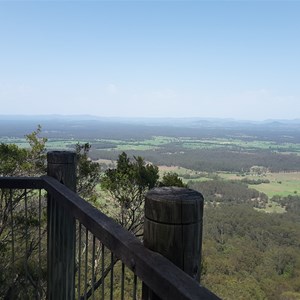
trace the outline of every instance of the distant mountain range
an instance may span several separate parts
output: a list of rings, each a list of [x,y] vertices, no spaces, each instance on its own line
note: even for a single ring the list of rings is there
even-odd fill
[[[254,139],[269,140],[275,140],[283,142],[300,142],[300,119],[290,120],[275,120],[255,121],[227,119],[205,118],[135,118],[101,117],[86,115],[0,115],[0,137],[22,137],[36,129],[39,123],[42,127],[43,136],[50,138],[77,139],[85,140],[98,139],[115,139],[119,140],[130,139],[135,139],[139,140],[146,139],[156,136],[188,137],[205,138],[232,138],[248,137]]]
[[[51,115],[0,115],[0,120],[32,121],[52,121],[56,120],[63,121],[93,121],[115,123],[140,124],[149,125],[167,125],[180,126],[205,127],[226,126],[257,125],[277,126],[288,125],[300,125],[300,119],[267,119],[262,121],[244,120],[229,118],[209,118],[185,117],[181,118],[175,117],[165,117],[167,118],[159,117],[136,118],[122,117],[105,117],[89,115],[64,115],[55,114]]]

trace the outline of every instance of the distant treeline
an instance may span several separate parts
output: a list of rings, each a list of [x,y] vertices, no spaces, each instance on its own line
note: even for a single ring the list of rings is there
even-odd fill
[[[238,181],[212,180],[202,182],[189,182],[188,185],[189,187],[202,193],[207,204],[208,203],[221,203],[244,204],[248,204],[251,206],[258,208],[265,208],[268,201],[268,198],[266,194],[257,191],[257,190],[249,188],[247,185]]]
[[[254,152],[231,151],[225,148],[211,149],[191,149],[172,147],[172,145],[168,145],[156,150],[134,151],[125,151],[130,155],[139,155],[143,157],[147,160],[157,165],[166,165],[170,166],[175,165],[199,171],[212,172],[220,171],[235,172],[250,172],[250,168],[256,165],[266,167],[270,172],[291,171],[300,171],[300,156],[293,154],[282,154],[266,150],[252,151]],[[103,151],[92,149],[91,154],[92,158],[116,159],[120,151]]]
[[[144,121],[136,122],[117,120],[94,119],[88,120],[73,119],[69,117],[64,118],[62,117],[50,119],[50,118],[19,119],[0,118],[0,136],[18,137],[22,137],[35,129],[38,124],[42,125],[44,135],[49,138],[78,139],[106,139],[127,140],[132,139],[139,140],[148,139],[154,136],[186,137],[203,138],[209,139],[216,138],[237,138],[246,141],[273,141],[279,143],[300,143],[300,128],[299,123],[281,123],[279,122],[254,124],[250,122],[226,122],[220,120],[208,121],[198,121],[186,119],[186,122],[179,121],[176,125],[176,118],[171,126],[171,122],[148,123]]]
[[[286,211],[296,214],[299,216],[300,216],[300,195],[293,195],[295,196],[290,195],[285,197],[277,196],[273,196],[271,200],[278,203],[283,207],[287,210]]]
[[[93,159],[103,158],[111,160],[117,158],[121,151],[116,151],[117,143],[106,141],[100,139],[123,141],[143,141],[154,136],[187,137],[198,139],[236,138],[243,141],[271,141],[275,143],[300,143],[300,126],[293,122],[287,123],[276,122],[265,124],[255,124],[249,123],[187,120],[186,122],[171,126],[170,123],[151,125],[141,122],[140,124],[136,123],[99,120],[73,120],[69,118],[64,119],[61,117],[57,119],[11,120],[0,118],[0,136],[17,137],[22,137],[35,129],[39,122],[42,126],[42,135],[49,138],[58,139],[74,140],[74,144],[78,141],[89,141],[93,146],[90,153]],[[159,145],[155,150],[125,151],[130,155],[139,155],[157,165],[175,165],[199,171],[210,172],[223,171],[249,173],[252,166],[263,166],[272,172],[285,171],[300,171],[300,157],[295,154],[274,152],[274,149],[264,149],[244,148],[233,145],[221,148],[216,143],[216,148],[205,148],[195,149],[183,147],[182,141]]]

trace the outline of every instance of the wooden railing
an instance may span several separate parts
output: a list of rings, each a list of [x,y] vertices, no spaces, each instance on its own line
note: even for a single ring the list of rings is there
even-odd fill
[[[6,277],[6,290],[1,290],[0,298],[15,299],[19,298],[46,299],[179,299],[220,299],[198,283],[201,242],[192,240],[200,233],[202,220],[189,222],[189,210],[193,219],[201,207],[196,200],[197,196],[192,190],[164,189],[151,191],[146,200],[145,244],[147,248],[132,234],[76,194],[75,189],[75,158],[73,154],[57,152],[48,155],[48,175],[37,178],[0,178],[1,197],[6,197],[6,225],[5,232],[7,253],[11,254],[5,270],[0,270]],[[172,212],[166,220],[166,213],[159,213],[163,207]],[[23,223],[21,230],[17,229],[19,223],[16,218],[20,219]],[[180,214],[181,225],[173,219]],[[16,237],[24,239],[21,247]],[[164,256],[152,250],[163,252]],[[169,242],[161,241],[166,239],[167,234]],[[178,249],[174,256],[174,247]],[[185,242],[185,247],[178,246]],[[181,199],[179,205],[176,198]],[[173,202],[178,204],[173,207]],[[174,265],[171,260],[179,266]],[[153,209],[153,213],[148,211]]]

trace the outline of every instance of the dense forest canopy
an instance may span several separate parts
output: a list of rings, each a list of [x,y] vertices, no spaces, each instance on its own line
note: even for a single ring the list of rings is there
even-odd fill
[[[204,223],[204,269],[203,284],[214,291],[225,299],[266,299],[295,300],[300,298],[300,214],[300,210],[283,214],[265,214],[256,211],[246,205],[237,205],[225,204],[215,207],[206,207]]]
[[[217,171],[240,172],[249,172],[251,167],[255,165],[259,165],[268,168],[271,172],[288,171],[300,171],[300,156],[295,154],[284,154],[263,150],[247,152],[235,151],[227,148],[215,149],[202,149],[192,150],[172,145],[168,145],[163,148],[155,151],[151,150],[146,150],[142,151],[132,150],[126,151],[130,154],[141,155],[147,160],[159,165],[175,165],[199,171],[215,172]],[[92,148],[91,156],[96,159],[98,157],[109,159],[115,159],[120,151],[93,151]]]

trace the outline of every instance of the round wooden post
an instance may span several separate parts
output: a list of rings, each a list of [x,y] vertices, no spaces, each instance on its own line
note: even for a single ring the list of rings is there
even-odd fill
[[[144,245],[149,249],[160,253],[196,280],[200,282],[200,270],[201,256],[202,234],[203,202],[203,196],[198,192],[187,188],[171,187],[154,188],[147,193],[145,201]],[[145,287],[143,293],[143,299],[152,300],[159,299],[154,293]]]
[[[75,299],[75,249],[76,233],[75,220],[71,213],[60,203],[59,199],[55,199],[51,194],[48,196],[47,215],[48,237],[47,254],[48,276],[48,282],[47,299],[52,300]],[[54,177],[61,183],[65,185],[72,190],[76,192],[76,154],[72,152],[62,151],[48,152],[47,157],[48,164],[47,169],[48,176]]]

